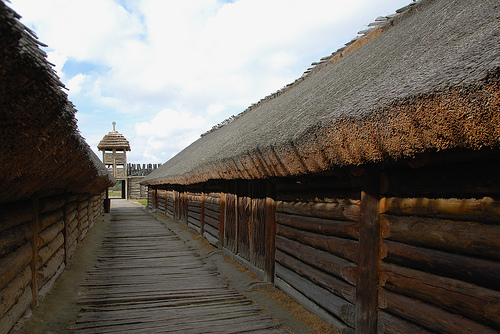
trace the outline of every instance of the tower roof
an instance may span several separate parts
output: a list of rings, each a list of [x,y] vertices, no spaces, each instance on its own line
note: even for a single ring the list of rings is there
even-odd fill
[[[130,151],[130,145],[127,139],[121,134],[115,130],[115,128],[116,122],[113,122],[113,130],[103,137],[103,139],[99,142],[98,146],[97,146],[100,151],[107,149],[123,149],[127,151]]]

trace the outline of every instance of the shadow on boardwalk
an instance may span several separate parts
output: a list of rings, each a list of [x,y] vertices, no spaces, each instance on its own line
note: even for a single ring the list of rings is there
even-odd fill
[[[295,333],[309,333],[307,326],[270,301],[265,292],[240,293],[245,284],[252,281],[245,273],[239,272],[216,251],[209,252],[200,245],[200,241],[193,239],[192,234],[177,223],[164,219],[159,219],[148,213],[138,204],[124,200],[113,200],[111,220],[109,214],[101,226],[95,228],[81,246],[82,250],[76,254],[71,265],[31,318],[12,333],[115,333],[119,332],[134,333],[162,333],[169,332],[192,333],[289,333],[286,329],[273,319],[277,310],[280,321],[285,318],[286,328],[292,328]]]

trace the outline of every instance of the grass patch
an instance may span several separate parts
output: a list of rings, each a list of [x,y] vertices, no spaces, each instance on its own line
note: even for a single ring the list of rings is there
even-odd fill
[[[148,201],[144,199],[145,200],[137,200],[137,202],[145,206],[147,205]]]

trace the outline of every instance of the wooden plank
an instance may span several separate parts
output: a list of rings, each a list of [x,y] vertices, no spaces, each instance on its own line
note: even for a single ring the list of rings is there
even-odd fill
[[[387,256],[384,261],[431,273],[440,276],[454,278],[480,286],[491,289],[498,289],[498,282],[500,282],[500,263],[498,262],[471,257],[459,254],[446,252],[409,245],[388,240],[384,240],[384,244],[387,248]]]
[[[220,206],[219,225],[218,223],[219,229],[219,248],[223,248],[226,244],[225,235],[225,223],[226,219],[225,215],[226,207],[226,194],[225,192],[221,192]]]
[[[350,301],[353,305],[355,302],[355,287],[321,270],[315,268],[277,249],[276,254],[276,261],[281,265],[295,272],[301,276],[308,278],[312,282],[330,291],[336,295]]]
[[[285,213],[293,215],[298,215],[339,220],[345,220],[349,221],[360,222],[361,216],[359,201],[346,199],[339,199],[335,202],[330,203],[312,202],[290,202],[278,201],[276,210],[280,213]]]
[[[379,329],[379,333],[396,334],[406,333],[419,334],[431,334],[433,333],[417,325],[404,320],[400,318],[394,316],[386,312],[381,311],[379,314],[379,322],[378,327]]]
[[[494,290],[482,288],[475,285],[448,278],[441,277],[423,272],[407,268],[389,264],[383,264],[385,282],[384,286],[386,290],[414,298],[439,307],[445,310],[453,313],[462,315],[468,318],[489,326],[493,328],[500,328],[500,292]]]
[[[367,169],[363,177],[363,188],[361,196],[361,217],[359,229],[359,256],[357,269],[356,292],[356,330],[358,333],[375,334],[377,331],[378,305],[378,294],[379,280],[378,273],[380,230],[380,215],[379,210],[380,206],[379,202],[380,198],[379,188],[380,184],[380,173],[374,169]]]
[[[277,227],[277,234],[291,240],[293,240],[306,245],[329,252],[335,255],[354,262],[358,262],[358,241],[329,236],[303,231],[278,224]]]
[[[359,239],[359,224],[355,222],[342,220],[335,220],[302,216],[282,213],[278,212],[276,215],[278,223],[295,228],[306,231],[347,238]]]
[[[385,214],[381,216],[382,222],[390,226],[390,234],[387,239],[415,245],[418,245],[436,249],[469,254],[494,260],[500,260],[500,228],[495,225],[490,225],[473,222],[455,221],[432,218],[409,216],[408,217],[388,215]],[[459,234],[460,238],[455,237]]]
[[[305,278],[282,266],[278,265],[276,267],[276,275],[295,289],[321,307],[341,320],[349,326],[354,328],[356,316],[355,315],[355,306],[351,303],[314,284]]]
[[[31,249],[32,253],[31,260],[31,270],[32,274],[31,283],[31,296],[32,294],[31,307],[33,308],[38,306],[38,299],[37,295],[38,291],[37,280],[37,273],[38,265],[37,267],[38,255],[38,234],[40,230],[47,226],[45,221],[41,221],[40,217],[39,208],[39,196],[37,192],[32,198],[33,225],[33,235],[31,241]],[[45,215],[47,216],[54,217],[50,213]]]
[[[276,193],[275,184],[267,181],[265,185],[266,189],[265,190],[266,197],[265,202],[265,254],[264,275],[264,279],[269,282],[274,282],[275,264],[276,240],[276,199]]]
[[[380,304],[380,308],[389,313],[413,323],[418,324],[422,327],[432,332],[443,333],[471,334],[472,333],[490,334],[499,333],[496,330],[463,317],[443,310],[437,307],[424,303],[420,301],[381,289]]]
[[[299,259],[304,262],[314,267],[329,273],[348,282],[354,286],[356,283],[356,264],[326,252],[287,239],[277,235],[276,240],[276,248]]]

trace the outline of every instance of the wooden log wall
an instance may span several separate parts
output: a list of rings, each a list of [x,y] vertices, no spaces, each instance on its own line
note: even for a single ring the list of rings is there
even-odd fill
[[[51,193],[34,197],[30,200],[4,204],[0,205],[0,334],[7,333],[28,308],[38,305],[38,300],[47,293],[63,271],[73,255],[78,243],[82,241],[103,212],[105,193],[91,196],[76,195],[61,193]]]
[[[353,332],[355,325],[356,275],[359,242],[360,202],[361,180],[359,176],[352,176],[346,172],[335,176],[301,179],[291,179],[278,182],[276,186],[277,207],[276,212],[277,225],[276,248],[276,282],[278,286],[291,295],[311,311],[335,326],[342,332]]]
[[[380,205],[381,214],[380,218],[382,243],[379,256],[382,260],[380,264],[379,331],[390,333],[412,332],[467,333],[498,333],[500,329],[500,174],[500,163],[496,161],[476,161],[464,164],[446,163],[414,169],[407,168],[388,170],[382,174],[383,194]]]

